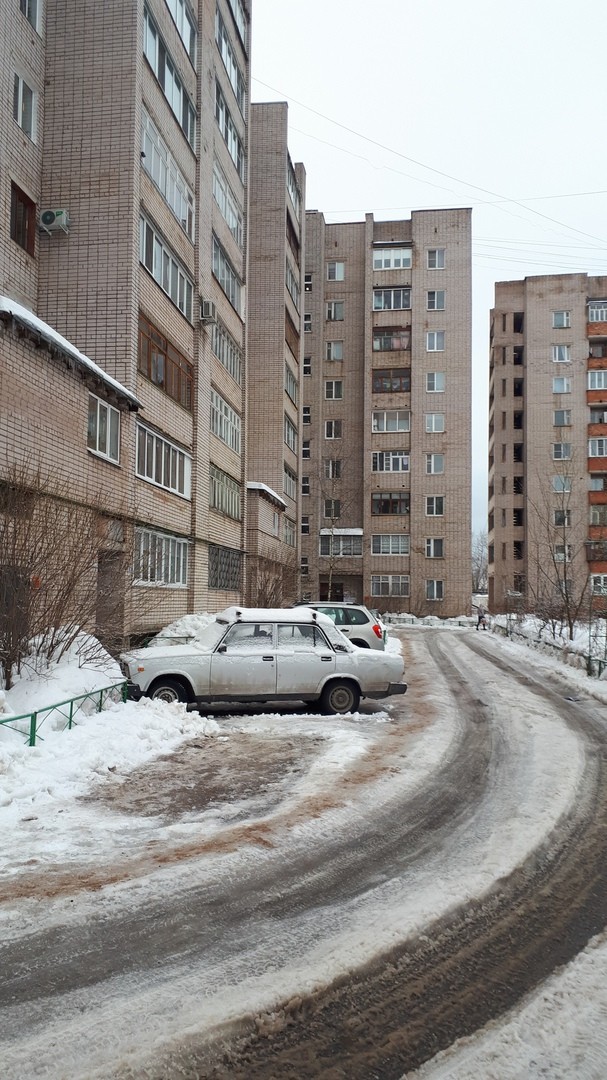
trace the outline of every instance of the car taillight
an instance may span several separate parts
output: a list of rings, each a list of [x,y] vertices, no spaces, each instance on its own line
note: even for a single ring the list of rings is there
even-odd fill
[[[376,624],[374,625],[373,626],[373,631],[379,639],[383,639],[383,631],[380,625]]]

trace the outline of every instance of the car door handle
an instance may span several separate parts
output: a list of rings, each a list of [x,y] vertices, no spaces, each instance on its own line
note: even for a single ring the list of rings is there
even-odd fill
[[[331,655],[325,655],[321,656],[321,661],[326,662],[331,662],[333,658],[332,657]]]
[[[261,657],[263,661],[271,662],[275,659],[273,655],[265,655]]]

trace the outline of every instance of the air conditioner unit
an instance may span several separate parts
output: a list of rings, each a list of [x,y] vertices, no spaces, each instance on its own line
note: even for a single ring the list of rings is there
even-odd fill
[[[207,300],[201,300],[200,305],[200,319],[203,324],[213,324],[217,322],[216,307],[214,302]]]
[[[40,216],[40,228],[49,233],[61,230],[67,233],[69,225],[69,214],[67,209],[46,209],[41,211]]]

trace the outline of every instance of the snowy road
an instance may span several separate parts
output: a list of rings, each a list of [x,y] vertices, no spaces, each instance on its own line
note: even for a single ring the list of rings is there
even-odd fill
[[[216,714],[220,733],[192,739],[175,753],[127,774],[119,769],[78,804],[77,830],[72,808],[45,825],[54,860],[44,859],[44,830],[34,823],[20,862],[0,874],[2,1077],[189,1077],[398,1079],[510,1008],[557,967],[570,961],[607,925],[607,794],[605,709],[527,651],[513,649],[487,633],[416,629],[402,632],[410,692],[385,712],[370,703],[354,718],[321,718],[305,712],[281,716]],[[439,1075],[484,1076],[489,1072],[446,1072]],[[577,1077],[595,1076],[591,1050],[588,1069]]]

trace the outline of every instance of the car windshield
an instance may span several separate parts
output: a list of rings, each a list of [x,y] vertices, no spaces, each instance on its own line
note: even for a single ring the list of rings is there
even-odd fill
[[[353,652],[354,650],[348,639],[334,625],[325,625],[324,622],[322,628],[334,649],[338,649],[340,651]]]
[[[192,643],[199,646],[205,650],[212,650],[218,643],[225,634],[228,626],[225,622],[221,623],[215,620],[198,630]]]

